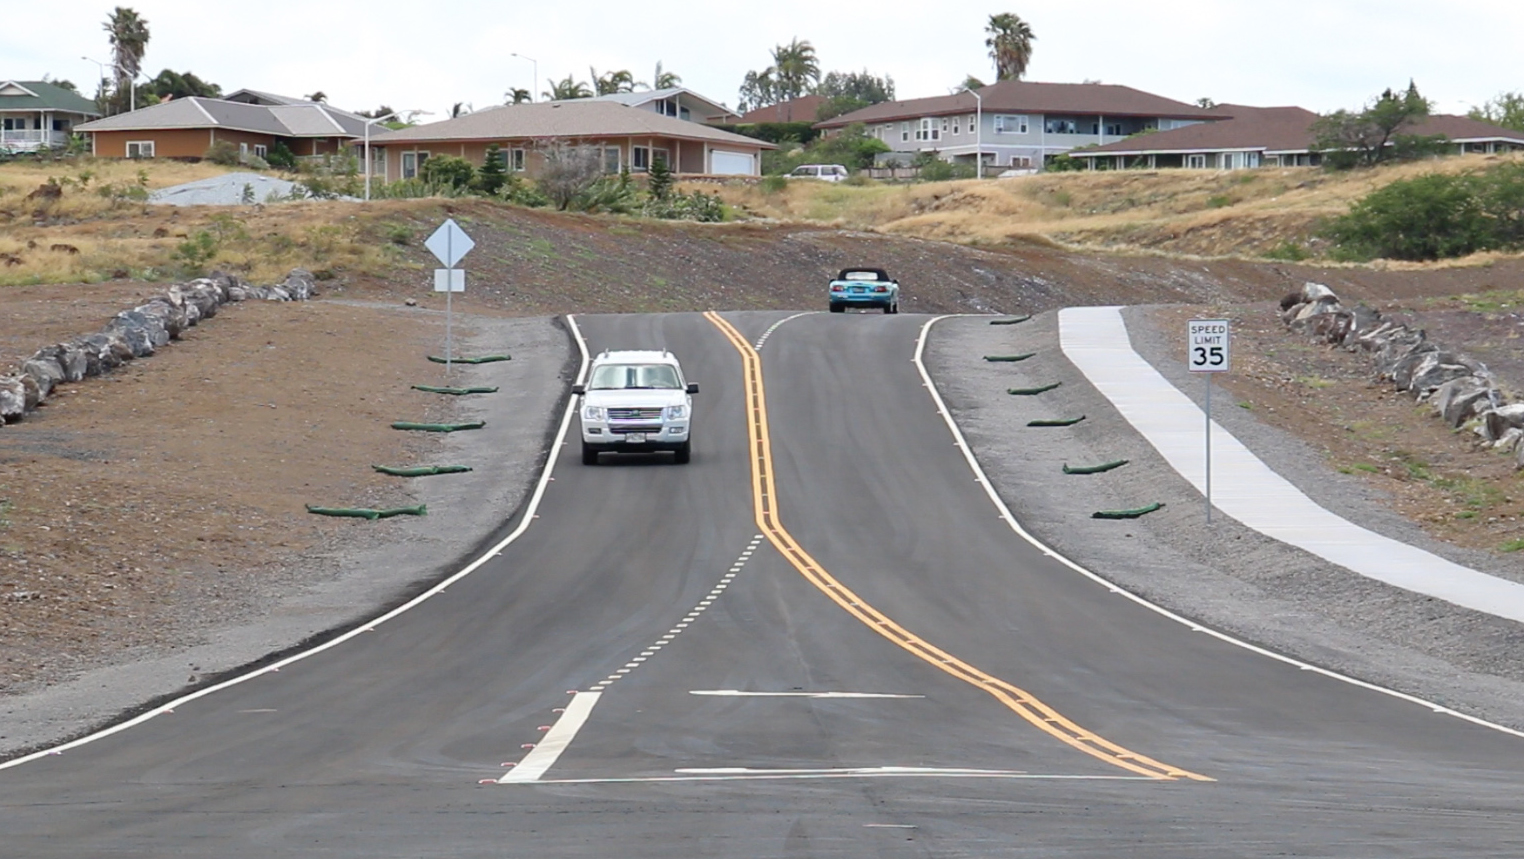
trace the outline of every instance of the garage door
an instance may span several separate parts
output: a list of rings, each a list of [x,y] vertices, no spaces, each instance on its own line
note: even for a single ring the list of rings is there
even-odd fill
[[[713,150],[711,154],[711,173],[718,175],[755,175],[754,155],[747,153]]]

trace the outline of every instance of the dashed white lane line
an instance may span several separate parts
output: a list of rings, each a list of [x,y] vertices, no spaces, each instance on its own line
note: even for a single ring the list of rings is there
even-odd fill
[[[765,538],[759,533],[753,537],[741,557],[726,575],[685,618],[655,642],[649,645],[636,657],[596,684],[587,692],[574,692],[572,700],[546,735],[536,744],[523,744],[532,751],[516,764],[503,764],[513,768],[499,779],[480,779],[481,784],[537,782],[565,750],[587,719],[602,692],[620,679],[626,677],[666,644],[674,639],[706,610],[731,584],[737,571],[748,561]]]
[[[761,351],[767,341],[776,330],[786,323],[792,320],[819,312],[820,311],[807,311],[794,314],[779,321],[774,323],[766,329],[759,339],[753,344],[753,348],[758,351]]]

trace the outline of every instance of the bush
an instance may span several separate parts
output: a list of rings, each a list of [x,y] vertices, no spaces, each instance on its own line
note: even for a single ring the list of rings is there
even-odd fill
[[[1044,170],[1050,172],[1065,172],[1086,170],[1087,166],[1084,160],[1074,158],[1067,154],[1060,154],[1046,159]]]
[[[972,164],[959,164],[943,160],[934,153],[924,152],[918,154],[911,164],[918,168],[917,178],[922,181],[946,181],[955,179],[972,178],[976,177],[976,167]]]
[[[1524,164],[1504,164],[1480,173],[1459,175],[1431,174],[1389,184],[1353,204],[1349,212],[1328,222],[1321,232],[1336,244],[1339,258],[1358,260],[1385,258],[1422,261],[1461,256],[1485,250],[1524,250]]]
[[[496,195],[506,183],[508,178],[505,155],[498,144],[492,144],[487,147],[483,166],[477,170],[473,187],[478,190],[488,195]]]
[[[240,162],[238,146],[229,141],[224,140],[213,143],[205,152],[204,159],[213,163],[224,166],[238,166]]]
[[[779,175],[769,175],[762,178],[759,183],[759,187],[762,192],[766,194],[774,194],[782,192],[787,186],[788,182],[785,176]]]
[[[270,166],[285,170],[294,170],[297,164],[296,157],[284,142],[278,142],[268,150],[265,159]]]
[[[711,195],[700,191],[690,194],[679,192],[673,192],[664,199],[651,197],[642,207],[641,214],[646,217],[663,219],[684,220],[703,222],[718,222],[724,220],[724,208],[717,194]]]
[[[458,191],[467,189],[471,186],[476,175],[476,170],[468,161],[460,157],[444,155],[434,155],[426,160],[419,168],[419,177],[427,184],[442,188],[448,188]]]

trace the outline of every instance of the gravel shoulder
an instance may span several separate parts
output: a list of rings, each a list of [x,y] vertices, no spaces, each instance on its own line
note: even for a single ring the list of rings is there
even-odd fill
[[[991,326],[983,319],[950,319],[936,325],[928,349],[928,367],[983,467],[1015,516],[1039,539],[1099,575],[1171,611],[1255,645],[1505,725],[1524,730],[1524,635],[1515,624],[1366,579],[1220,516],[1207,526],[1202,499],[1063,356],[1058,339],[1056,313],[1046,313],[1018,326]],[[1320,450],[1240,409],[1214,409],[1214,416],[1262,459],[1315,500],[1349,520],[1484,571],[1519,578],[1517,566],[1495,555],[1439,544],[1356,479],[1330,471]],[[1125,311],[1135,348],[1184,391],[1199,387],[1174,355],[1177,337],[1153,324],[1148,307]],[[1164,501],[1164,509],[1134,521],[1090,519],[1092,511],[1135,507]],[[1124,468],[1096,475],[1063,475],[1061,466],[1091,464],[1128,458]],[[1083,414],[1088,418],[1072,428],[1028,428],[1027,420],[1070,418]],[[1007,396],[1005,389],[1054,383],[1063,386],[1039,397]],[[1036,351],[1036,357],[1015,364],[984,362],[983,355]]]

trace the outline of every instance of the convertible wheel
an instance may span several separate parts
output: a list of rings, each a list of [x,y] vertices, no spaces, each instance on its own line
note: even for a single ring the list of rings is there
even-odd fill
[[[883,313],[887,315],[888,314],[892,314],[896,311],[893,304],[885,304],[883,308]]]
[[[674,460],[676,464],[685,464],[689,463],[691,455],[691,441],[683,443],[674,453]]]
[[[598,450],[584,442],[582,450],[582,465],[598,465]]]
[[[840,313],[844,312],[844,307],[841,303],[833,302],[829,304],[829,311],[832,313]]]

